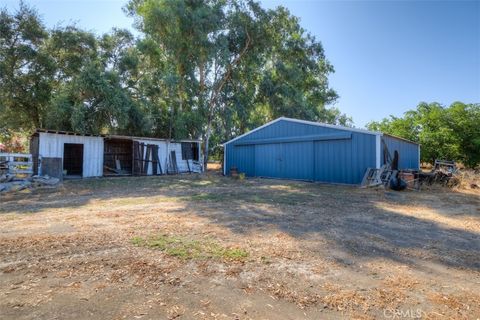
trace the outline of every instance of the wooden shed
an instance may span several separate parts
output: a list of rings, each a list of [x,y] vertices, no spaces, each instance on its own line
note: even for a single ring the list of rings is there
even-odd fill
[[[155,138],[112,135],[84,135],[71,132],[39,129],[31,136],[30,151],[33,157],[33,168],[35,174],[59,177],[77,178],[129,175],[156,175],[203,171],[203,163],[200,140],[172,140]]]

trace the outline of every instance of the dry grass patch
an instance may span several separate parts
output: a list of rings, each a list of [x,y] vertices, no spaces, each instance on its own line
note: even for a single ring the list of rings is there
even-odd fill
[[[386,287],[407,290],[412,290],[416,288],[420,283],[418,280],[407,276],[401,275],[392,275],[390,276],[389,276],[382,282]]]
[[[429,300],[441,308],[441,314],[449,314],[453,310],[459,318],[469,319],[471,315],[480,315],[480,295],[476,294],[472,292],[465,292],[458,294],[434,293],[429,295],[428,298]]]
[[[284,282],[274,282],[273,279],[268,280],[265,288],[275,299],[279,299],[288,301],[294,303],[299,307],[303,309],[310,306],[317,304],[319,301],[319,295],[314,293],[308,292],[304,290],[298,290],[292,289],[292,286]]]
[[[337,285],[329,283],[326,283],[321,287],[330,293],[321,298],[322,301],[329,309],[345,312],[361,309],[364,312],[368,310],[370,303],[367,298],[363,295],[359,294],[357,291],[349,289],[344,289]]]
[[[74,314],[77,319],[97,318],[102,319],[177,317],[181,319],[225,317],[247,319],[370,319],[383,318],[384,310],[407,312],[419,310],[429,319],[477,319],[480,315],[478,254],[479,216],[479,198],[442,188],[442,192],[405,192],[399,193],[295,182],[257,179],[235,180],[218,176],[180,175],[156,177],[139,177],[66,181],[63,188],[47,193],[19,194],[0,199],[0,319],[67,318]]]

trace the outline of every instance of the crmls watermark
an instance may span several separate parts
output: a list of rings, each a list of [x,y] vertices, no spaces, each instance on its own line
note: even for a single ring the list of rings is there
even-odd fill
[[[424,312],[420,309],[408,309],[404,310],[400,309],[384,309],[383,312],[385,318],[390,319],[421,319],[424,314]]]

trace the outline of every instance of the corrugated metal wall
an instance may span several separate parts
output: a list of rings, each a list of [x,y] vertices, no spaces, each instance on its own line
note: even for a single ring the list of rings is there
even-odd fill
[[[366,168],[376,166],[376,136],[372,134],[353,132],[285,120],[281,120],[225,145],[225,166],[227,175],[231,167],[236,166],[240,172],[244,172],[248,176],[256,176],[338,183],[357,184],[361,182]],[[314,135],[326,135],[326,140],[318,140]],[[277,143],[268,143],[268,139],[276,139]],[[286,138],[292,142],[281,142],[282,138]],[[302,141],[302,136],[311,141]]]
[[[356,133],[352,133],[352,140],[322,141],[315,142],[315,181],[335,183],[357,184],[361,183],[362,179],[367,168],[374,168],[376,165],[376,155],[375,136],[366,134]]]
[[[47,133],[39,132],[39,156],[44,157],[56,157],[64,159],[64,143],[84,144],[83,159],[83,177],[97,177],[103,175],[103,162],[104,142],[103,137],[94,137]]]
[[[104,137],[98,137],[49,133],[39,132],[39,156],[44,157],[56,157],[64,159],[64,143],[84,144],[83,167],[83,177],[94,177],[103,176],[104,148]],[[172,142],[168,143],[164,140],[144,139],[132,139],[141,143],[159,145],[159,157],[162,167],[162,172],[166,173],[168,154],[174,150],[176,154],[177,165],[180,172],[188,172],[188,168],[187,161],[182,159],[182,153],[181,142]],[[200,144],[198,142],[200,162],[204,162]],[[152,175],[152,166],[150,162],[147,173],[148,175]]]
[[[382,138],[386,145],[392,158],[396,149],[399,154],[399,169],[412,169],[419,170],[420,160],[420,153],[419,145],[405,140],[390,136],[384,135]],[[384,164],[383,158],[382,156],[382,163]]]
[[[168,148],[169,152],[175,150],[176,159],[178,168],[180,172],[188,172],[189,169],[187,164],[187,160],[183,160],[182,157],[182,152],[181,143],[179,142],[170,142]],[[200,161],[202,161],[202,157],[200,145],[199,146],[199,155]],[[161,156],[160,159],[164,159]],[[191,161],[190,164],[191,166]]]
[[[181,142],[168,142],[164,140],[140,139],[133,139],[140,143],[158,145],[159,149],[159,158],[162,168],[162,172],[166,173],[168,157],[171,151],[175,151],[177,165],[180,172],[188,172],[189,168],[186,160],[182,160],[182,153]],[[199,153],[199,162],[202,162],[203,160],[200,143],[198,143]],[[152,163],[149,163],[148,166],[147,175],[152,175],[153,171],[152,168]],[[146,149],[144,152],[144,158],[146,153]],[[150,160],[152,159],[150,156]],[[191,160],[190,165],[191,167]]]
[[[227,168],[231,168],[232,166],[236,166],[239,170],[239,171],[244,173],[248,176],[255,176],[255,145],[247,145],[243,146],[232,146],[228,147],[227,152],[227,160],[228,158]]]

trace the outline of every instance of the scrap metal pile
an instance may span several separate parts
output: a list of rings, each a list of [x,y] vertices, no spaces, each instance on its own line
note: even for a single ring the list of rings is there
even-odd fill
[[[440,160],[436,160],[432,169],[429,173],[417,170],[398,170],[398,163],[399,155],[396,150],[392,159],[389,154],[387,148],[384,157],[386,164],[379,168],[368,168],[361,184],[362,187],[374,187],[381,186],[399,191],[407,189],[419,190],[422,185],[430,185],[437,184],[448,187],[455,187],[460,183],[459,172],[454,161]]]
[[[0,193],[2,193],[32,189],[47,186],[56,186],[61,181],[57,178],[50,177],[46,175],[44,176],[33,175],[31,158],[31,154],[22,154],[0,153]]]
[[[385,164],[379,168],[367,168],[366,172],[362,181],[361,187],[374,187],[383,186],[383,187],[398,191],[408,188],[417,190],[419,187],[419,171],[413,170],[399,170],[398,165],[400,155],[396,149],[392,158],[385,143],[383,143],[383,161]]]
[[[0,193],[16,191],[19,191],[27,189],[33,189],[41,187],[49,186],[50,187],[55,186],[61,181],[57,178],[46,176],[18,177],[15,175],[7,173],[8,174],[0,174]]]
[[[435,160],[435,162],[431,172],[420,172],[420,181],[425,184],[430,185],[435,184],[439,184],[443,186],[452,187],[457,186],[460,182],[459,176],[457,176],[459,172],[454,161],[440,160]]]

